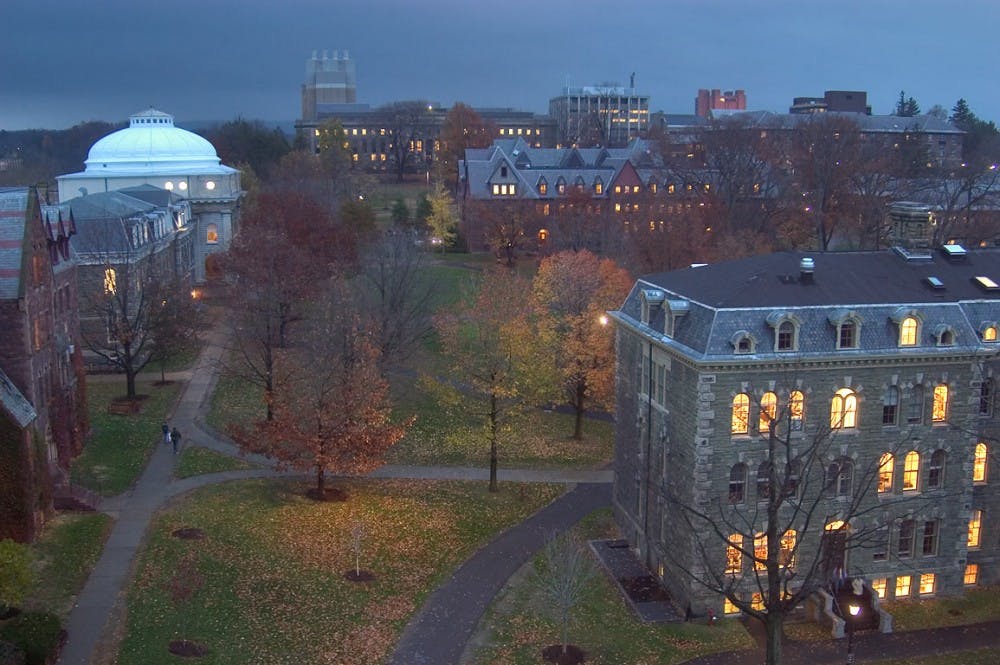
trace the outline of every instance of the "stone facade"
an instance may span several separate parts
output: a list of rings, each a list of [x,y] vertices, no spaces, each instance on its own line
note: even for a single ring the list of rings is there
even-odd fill
[[[1000,253],[984,250],[953,256],[901,248],[885,252],[805,255],[779,254],[655,275],[639,281],[615,317],[618,355],[614,511],[622,531],[682,607],[723,613],[723,597],[695,581],[719,579],[727,568],[727,539],[738,533],[749,539],[764,531],[767,500],[756,493],[761,462],[795,458],[796,471],[777,476],[795,484],[779,514],[784,526],[795,530],[794,562],[824,571],[811,580],[821,585],[835,568],[869,580],[889,598],[961,593],[968,585],[1000,582],[1000,535],[995,396],[1000,292],[975,278],[1000,274]],[[728,579],[747,601],[757,589],[752,560],[746,554]],[[768,445],[775,441],[789,446],[789,458],[774,457]],[[693,509],[713,517],[717,532],[691,517]],[[788,579],[792,590],[810,575],[805,571]],[[767,411],[768,395],[776,396],[776,409]],[[912,339],[906,336],[911,317],[916,327]],[[791,407],[793,390],[802,408]]]

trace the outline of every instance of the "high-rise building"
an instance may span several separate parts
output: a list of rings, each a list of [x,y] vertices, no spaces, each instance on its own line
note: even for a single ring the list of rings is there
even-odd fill
[[[302,120],[316,120],[322,113],[324,106],[339,104],[352,104],[356,102],[356,76],[355,65],[347,51],[334,51],[332,58],[325,49],[320,56],[319,51],[313,51],[312,57],[306,62],[306,77],[302,89]]]
[[[592,146],[619,147],[626,145],[631,139],[645,136],[649,127],[649,96],[635,92],[634,79],[629,87],[609,85],[564,88],[560,96],[552,98],[549,103],[549,115],[557,122],[559,143],[566,146],[588,147]]]

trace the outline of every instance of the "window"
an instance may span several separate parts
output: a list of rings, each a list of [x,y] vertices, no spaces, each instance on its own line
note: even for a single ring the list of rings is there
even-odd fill
[[[508,177],[508,170],[507,166],[501,166],[500,173],[501,177],[505,178]]]
[[[737,341],[736,349],[738,353],[751,353],[753,349],[752,348],[752,343],[751,339],[747,336],[743,336]]]
[[[920,460],[919,453],[915,451],[909,451],[904,458],[904,468],[902,486],[902,491],[914,491],[918,489],[919,470]]]
[[[991,325],[983,329],[983,340],[989,342],[994,342],[998,340],[997,330],[996,326]]]
[[[740,611],[732,602],[728,597],[725,597],[723,601],[723,613],[728,615],[733,614],[738,614]]]
[[[923,411],[924,393],[922,385],[916,385],[913,389],[913,393],[912,398],[908,406],[908,411],[907,422],[910,424],[919,424],[923,422]]]
[[[925,573],[920,575],[919,588],[919,595],[930,595],[934,593],[935,587],[936,577],[934,573]]]
[[[880,457],[878,472],[878,484],[877,489],[878,493],[885,493],[891,491],[892,487],[894,467],[894,456],[890,453],[885,453]]]
[[[216,244],[219,242],[218,233],[218,228],[216,224],[211,223],[206,226],[206,242],[209,244]]]
[[[983,510],[977,509],[973,511],[972,516],[969,522],[967,538],[967,547],[972,548],[976,548],[980,547],[981,541],[982,511]]]
[[[929,489],[942,487],[944,482],[944,470],[946,454],[942,448],[934,451],[931,455],[926,486]]]
[[[801,464],[798,460],[794,460],[787,464],[785,469],[786,473],[783,490],[783,496],[788,497],[796,496],[800,485],[800,480]]]
[[[828,467],[827,472],[826,484],[828,493],[833,496],[850,496],[852,492],[853,470],[853,461],[843,458],[834,462]]]
[[[898,416],[899,390],[896,386],[889,386],[883,398],[883,414],[882,421],[883,425],[896,425]]]
[[[784,321],[777,327],[776,351],[791,351],[795,349],[795,335],[796,331],[794,323],[790,321]]]
[[[764,500],[770,498],[771,486],[770,478],[771,470],[771,465],[768,461],[764,461],[758,466],[756,484],[758,499]]]
[[[726,563],[725,574],[735,574],[740,572],[742,567],[742,554],[741,550],[743,546],[743,536],[740,534],[734,534],[729,537],[726,553]]]
[[[979,408],[979,415],[984,416],[991,416],[993,411],[993,406],[994,384],[992,379],[984,379],[980,385]]]
[[[762,532],[755,535],[754,540],[755,570],[762,570],[766,568],[767,550],[767,543],[766,534]]]
[[[790,423],[792,431],[802,431],[804,415],[804,396],[802,392],[795,390],[790,393],[789,401]]]
[[[932,422],[938,423],[946,421],[948,409],[948,386],[944,384],[940,384],[934,387],[933,395],[932,414]]]
[[[904,520],[900,522],[897,549],[897,556],[900,558],[907,558],[912,556],[913,550],[914,520]]]
[[[599,195],[603,194],[603,184],[601,180],[597,179],[594,184],[594,191],[595,195]]]
[[[556,184],[557,191],[559,195],[565,194],[566,188],[566,184],[564,179],[560,177]]]
[[[796,545],[796,539],[797,535],[796,531],[790,529],[781,536],[780,542],[779,565],[783,567],[793,568],[794,564],[794,556]]]
[[[918,329],[918,320],[914,317],[910,316],[903,319],[900,325],[900,329],[899,346],[915,346],[917,343]]]
[[[857,398],[855,393],[846,387],[837,391],[834,396],[831,403],[831,429],[852,428],[856,427],[857,417]]]
[[[543,177],[538,184],[538,193],[543,196],[547,194],[547,182]]]
[[[745,500],[745,494],[747,475],[747,467],[743,464],[735,464],[731,470],[729,484],[729,504],[742,504]]]
[[[963,583],[968,586],[975,586],[978,582],[979,568],[978,564],[971,563],[966,565],[964,572],[964,576]]]
[[[887,578],[877,578],[872,580],[871,584],[872,588],[880,599],[884,599],[886,597],[887,587]]]
[[[762,593],[758,592],[752,593],[751,606],[753,610],[763,611],[765,608],[765,606]]]
[[[988,450],[987,445],[983,442],[978,442],[974,449],[973,472],[973,482],[986,482],[987,478],[987,466]]]
[[[768,391],[762,396],[760,404],[759,421],[758,428],[760,433],[767,433],[770,429],[771,424],[776,417],[777,401],[777,395],[773,392]]]
[[[932,520],[924,522],[922,543],[921,551],[923,556],[932,556],[936,555],[937,537],[937,521]]]
[[[117,290],[117,284],[116,271],[112,268],[106,268],[104,272],[104,294],[116,294]]]
[[[747,434],[749,431],[749,396],[743,392],[734,397],[732,407],[732,411],[731,434]]]
[[[874,531],[873,544],[873,553],[872,555],[873,561],[884,561],[888,559],[889,543],[889,527],[886,525],[881,525]]]
[[[895,591],[895,598],[905,598],[910,596],[911,576],[906,575],[904,576],[900,576],[896,578]]]
[[[852,349],[857,348],[857,324],[853,319],[849,319],[840,324],[838,338],[838,349]]]

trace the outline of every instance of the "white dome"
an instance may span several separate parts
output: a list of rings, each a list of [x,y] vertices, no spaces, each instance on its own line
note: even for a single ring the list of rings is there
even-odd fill
[[[151,108],[130,117],[130,127],[112,133],[96,142],[90,149],[85,165],[85,173],[108,171],[121,172],[125,171],[146,172],[165,169],[200,169],[218,167],[220,160],[213,145],[201,136],[174,126],[172,116]]]

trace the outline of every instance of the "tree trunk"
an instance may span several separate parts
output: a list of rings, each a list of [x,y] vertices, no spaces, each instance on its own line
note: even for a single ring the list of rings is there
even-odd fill
[[[783,641],[783,631],[784,615],[769,612],[765,624],[767,637],[766,654],[766,665],[781,665],[782,661]]]
[[[131,399],[135,399],[137,394],[136,387],[136,373],[129,368],[126,368],[127,397]]]
[[[321,501],[325,496],[325,481],[324,468],[320,466],[317,466],[317,491],[318,497]]]
[[[489,492],[498,492],[497,471],[498,464],[497,425],[497,397],[491,394],[490,429],[490,442],[491,446],[490,455],[490,469]]]
[[[582,428],[583,418],[585,411],[585,398],[586,384],[582,381],[578,381],[576,385],[573,405],[575,410],[575,419],[573,440],[582,440]]]

